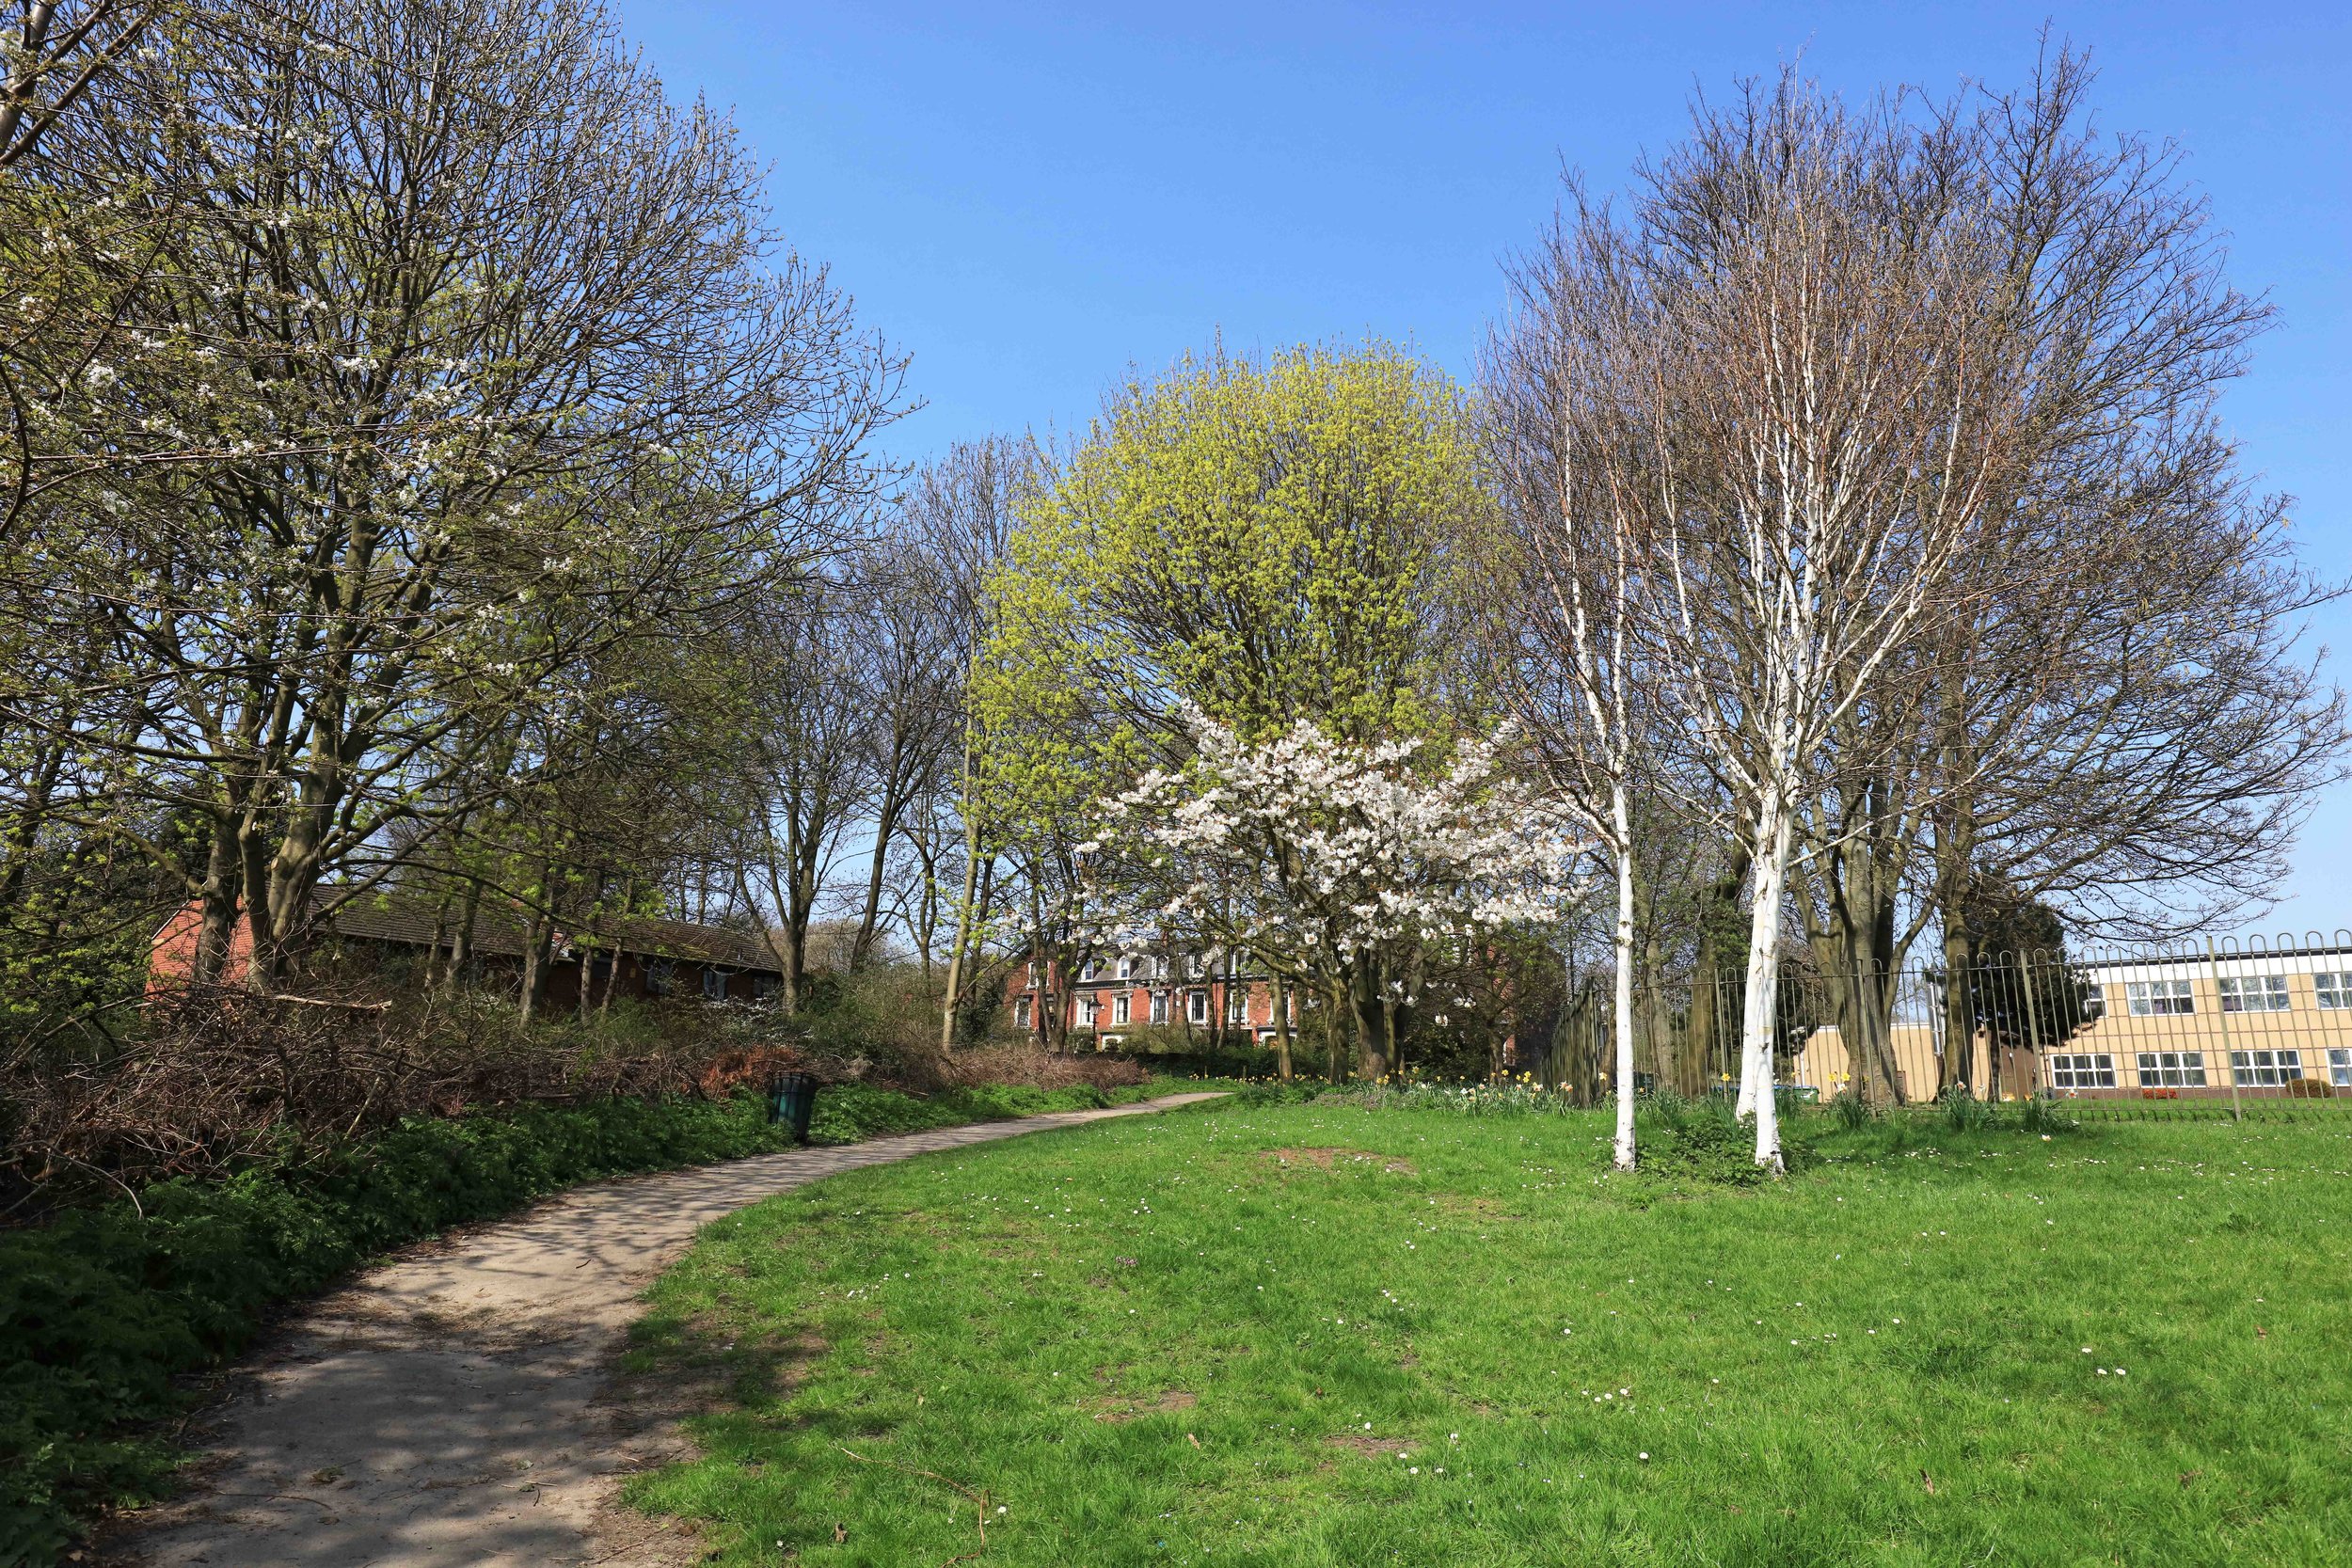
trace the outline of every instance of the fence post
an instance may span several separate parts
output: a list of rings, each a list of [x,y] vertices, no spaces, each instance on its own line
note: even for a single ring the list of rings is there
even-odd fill
[[[2242,1106],[2238,1075],[2230,1047],[2226,1007],[2223,1003],[2215,945],[2212,937],[2206,939],[2209,974],[2214,989],[2217,1018],[2219,1023],[2222,1056],[2231,1080],[2233,1117],[2234,1121],[2242,1124]]]

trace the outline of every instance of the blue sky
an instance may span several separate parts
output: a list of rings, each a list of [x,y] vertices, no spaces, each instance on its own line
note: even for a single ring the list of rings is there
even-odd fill
[[[775,216],[803,254],[828,263],[865,318],[913,356],[912,387],[928,405],[891,433],[891,450],[911,460],[990,431],[1079,429],[1130,364],[1152,371],[1216,334],[1244,350],[1371,333],[1406,341],[1461,374],[1502,296],[1498,265],[1548,218],[1564,165],[1609,190],[1640,154],[1679,138],[1690,97],[1796,59],[1832,87],[1855,96],[1906,81],[1942,94],[1964,78],[2015,85],[2030,69],[2041,24],[2094,51],[2101,123],[2177,141],[2231,240],[2233,279],[2278,304],[2281,320],[2223,406],[2253,472],[2293,497],[2306,557],[2333,578],[2352,577],[2352,8],[2312,5],[1105,6],[659,4],[621,0],[622,23],[675,92],[732,108],[749,144],[769,162]],[[2352,925],[2352,785],[2319,801],[2280,908],[2264,927]],[[2352,653],[2352,610],[2324,615],[2313,639]]]

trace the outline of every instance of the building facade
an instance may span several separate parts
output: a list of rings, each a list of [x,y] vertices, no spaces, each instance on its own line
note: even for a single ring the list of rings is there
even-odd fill
[[[583,986],[592,1006],[610,996],[644,999],[677,998],[748,1003],[767,1000],[780,985],[783,971],[766,942],[755,933],[667,920],[628,919],[606,922],[594,933],[556,930],[550,934],[540,1004],[553,1012],[579,1006]],[[446,913],[419,900],[371,895],[349,899],[326,911],[311,932],[310,948],[337,964],[355,965],[397,982],[409,974],[421,975],[437,954],[445,959],[457,949]],[[520,920],[505,912],[483,911],[475,918],[465,958],[470,983],[512,989],[520,986],[531,934]],[[192,973],[201,911],[193,901],[159,928],[151,947],[151,986],[169,986]],[[222,978],[228,984],[241,984],[251,958],[250,931],[241,917],[235,928]]]
[[[1966,1045],[1973,1054],[1968,1079],[1979,1096],[1991,1092],[1997,1048],[1999,1093],[2164,1100],[2244,1096],[2328,1098],[2352,1092],[2352,948],[2305,952],[2139,959],[2037,968],[2042,986],[2068,986],[2082,996],[2081,1016],[2059,1038],[2039,1038],[2039,1019],[2005,1027],[1997,1042],[1983,1029]],[[1930,1098],[1944,1076],[1945,1038],[1930,1006],[1919,1009],[1930,1017],[1899,1021],[1892,1032],[1893,1053],[1906,1099]],[[1851,1088],[1851,1064],[1837,1030],[1814,1030],[1790,1063],[1793,1082],[1831,1097]]]
[[[1241,971],[1229,974],[1194,954],[1111,954],[1093,958],[1066,983],[1057,965],[1033,958],[1015,961],[1006,981],[1006,1002],[1017,1027],[1043,1040],[1057,1014],[1073,1048],[1108,1050],[1120,1046],[1130,1033],[1155,1026],[1273,1047],[1278,1037],[1274,989],[1268,977]],[[1295,1029],[1299,1003],[1295,991],[1287,997],[1291,1025]]]

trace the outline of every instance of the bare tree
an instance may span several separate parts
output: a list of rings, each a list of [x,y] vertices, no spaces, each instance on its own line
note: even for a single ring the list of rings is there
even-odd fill
[[[1648,452],[1619,389],[1643,375],[1642,348],[1619,336],[1635,316],[1621,268],[1623,241],[1572,185],[1576,221],[1557,223],[1538,252],[1511,270],[1512,316],[1488,344],[1484,373],[1490,451],[1517,546],[1507,563],[1521,580],[1497,600],[1518,657],[1500,661],[1506,697],[1524,725],[1552,792],[1596,837],[1614,867],[1613,1007],[1615,1107],[1614,1163],[1622,1170],[1635,1166],[1636,914],[1634,801],[1649,705],[1639,692],[1644,617],[1653,614],[1650,563],[1656,554]]]
[[[1953,613],[1965,583],[1956,574],[2013,461],[2021,368],[2004,333],[1995,230],[1984,202],[1918,191],[1924,134],[1885,104],[1852,115],[1788,72],[1770,87],[1749,86],[1729,109],[1698,108],[1692,138],[1645,175],[1621,235],[1589,210],[1580,220],[1591,249],[1622,274],[1620,341],[1647,345],[1641,368],[1620,393],[1635,401],[1628,423],[1647,433],[1650,505],[1672,612],[1653,619],[1660,684],[1696,756],[1726,788],[1754,864],[1740,1109],[1756,1117],[1757,1162],[1780,1163],[1772,1063],[1783,915],[1803,813],[1831,770],[1856,768],[1851,721],[1866,701],[1884,701],[1895,661]]]
[[[168,801],[207,814],[234,852],[262,987],[285,970],[322,878],[434,798],[498,725],[470,721],[469,705],[564,701],[563,671],[652,621],[721,617],[804,571],[819,531],[874,483],[861,438],[890,412],[898,365],[853,332],[845,299],[780,247],[755,205],[756,174],[723,127],[699,111],[677,111],[593,5],[520,3],[429,13],[388,2],[281,9],[231,32],[173,34],[119,67],[125,87],[48,128],[43,155],[142,204],[134,319],[87,367],[123,414],[99,477],[122,511],[109,531],[129,568],[85,604],[110,617],[129,665],[116,689]],[[516,611],[552,599],[579,611],[533,623]]]

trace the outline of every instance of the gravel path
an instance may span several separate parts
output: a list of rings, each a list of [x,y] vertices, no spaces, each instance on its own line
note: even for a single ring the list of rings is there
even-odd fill
[[[799,1150],[597,1184],[557,1196],[511,1220],[484,1226],[412,1249],[315,1305],[246,1366],[200,1434],[211,1455],[187,1496],[142,1516],[109,1541],[103,1560],[157,1568],[349,1568],[601,1564],[608,1568],[665,1568],[697,1556],[694,1540],[612,1503],[625,1476],[682,1453],[676,1398],[612,1383],[612,1365],[645,1286],[710,1221],[773,1194],[848,1169],[1216,1098],[1188,1093],[1114,1109],[1055,1114],[882,1138],[846,1148]]]

